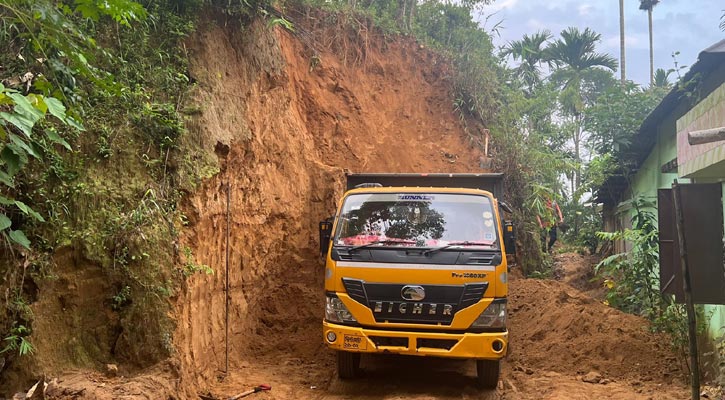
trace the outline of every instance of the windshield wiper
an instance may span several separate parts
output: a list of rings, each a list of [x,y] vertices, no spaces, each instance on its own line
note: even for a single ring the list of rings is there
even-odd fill
[[[379,240],[364,244],[352,247],[348,249],[348,253],[355,251],[359,249],[364,248],[378,244],[389,244],[393,243],[408,244],[414,244],[417,242],[413,240],[391,239],[387,239],[385,240]]]
[[[432,254],[451,247],[460,246],[470,246],[479,245],[492,246],[494,242],[474,241],[457,241],[455,242],[451,242],[445,245],[430,249],[427,250],[422,253],[425,256]]]

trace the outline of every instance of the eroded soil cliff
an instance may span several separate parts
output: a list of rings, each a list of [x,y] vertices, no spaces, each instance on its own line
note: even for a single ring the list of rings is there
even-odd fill
[[[207,180],[197,192],[189,193],[184,212],[188,220],[180,245],[191,248],[196,262],[213,268],[214,274],[193,274],[175,300],[174,357],[150,369],[109,378],[97,372],[67,371],[53,387],[54,398],[196,398],[201,393],[227,397],[264,382],[274,385],[272,391],[254,395],[261,399],[433,398],[454,399],[597,399],[605,396],[617,399],[682,399],[682,372],[660,337],[648,333],[644,320],[617,312],[590,295],[562,282],[518,279],[511,282],[511,356],[506,360],[500,389],[488,392],[474,389],[473,364],[460,361],[382,357],[363,359],[364,379],[343,383],[335,377],[333,355],[324,348],[321,338],[323,266],[318,256],[317,223],[333,213],[343,189],[345,169],[356,172],[481,172],[483,162],[477,139],[483,127],[460,119],[455,111],[448,66],[444,59],[409,38],[393,40],[375,32],[333,31],[300,24],[296,34],[259,25],[243,29],[223,16],[211,16],[187,43],[192,64],[191,75],[198,85],[190,105],[199,110],[187,125],[200,145],[218,156],[221,172]],[[225,376],[225,293],[227,259],[229,268],[229,371]],[[582,382],[591,372],[600,375],[596,383]],[[230,254],[226,257],[227,223]]]
[[[205,146],[216,148],[222,164],[222,172],[208,181],[199,193],[190,195],[185,243],[193,248],[198,261],[213,267],[216,274],[191,278],[187,292],[179,299],[179,325],[176,338],[183,369],[207,377],[214,375],[224,363],[224,283],[227,184],[231,190],[230,269],[230,340],[231,366],[236,368],[251,356],[263,356],[270,360],[295,348],[296,358],[305,359],[324,351],[317,334],[322,314],[322,264],[318,256],[317,223],[333,213],[342,190],[345,170],[360,172],[479,172],[480,151],[471,144],[454,109],[447,68],[441,59],[411,40],[388,41],[382,36],[368,36],[366,58],[346,62],[335,54],[335,42],[326,46],[323,35],[306,37],[307,44],[285,31],[256,27],[245,33],[211,23],[190,42],[193,60],[193,74],[199,83],[201,115],[193,124]]]

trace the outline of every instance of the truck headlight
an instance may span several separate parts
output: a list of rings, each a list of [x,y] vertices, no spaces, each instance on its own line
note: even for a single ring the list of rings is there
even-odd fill
[[[473,323],[471,326],[475,328],[505,328],[506,324],[506,299],[495,299]]]
[[[356,320],[341,300],[337,297],[326,296],[326,300],[325,313],[325,318],[327,321],[341,323],[353,323],[357,322]]]

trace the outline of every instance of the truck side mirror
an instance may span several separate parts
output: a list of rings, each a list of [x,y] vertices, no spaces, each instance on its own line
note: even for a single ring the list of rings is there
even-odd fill
[[[504,244],[505,250],[507,255],[515,255],[516,251],[515,231],[512,221],[506,220],[508,221],[504,221]]]
[[[324,258],[326,255],[329,247],[333,225],[331,217],[319,223],[319,230],[320,252],[320,257]]]

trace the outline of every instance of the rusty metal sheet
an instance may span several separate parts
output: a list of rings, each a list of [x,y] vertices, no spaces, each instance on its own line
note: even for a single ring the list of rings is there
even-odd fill
[[[693,302],[697,304],[725,304],[725,273],[723,261],[723,216],[722,187],[720,183],[715,184],[690,184],[681,186],[681,195],[688,263],[691,278],[693,297]]]
[[[679,258],[679,247],[677,237],[675,221],[675,213],[672,195],[672,189],[658,189],[658,215],[660,278],[660,290],[662,293],[675,295],[676,301],[680,302],[684,302],[683,286],[681,270]]]
[[[694,184],[680,185],[688,263],[690,270],[693,302],[697,304],[725,304],[725,270],[723,246],[723,217],[722,188],[719,184]],[[674,294],[677,302],[684,302],[679,246],[675,221],[675,212],[671,189],[659,189],[658,194],[659,244],[660,252],[660,289],[663,293]]]

